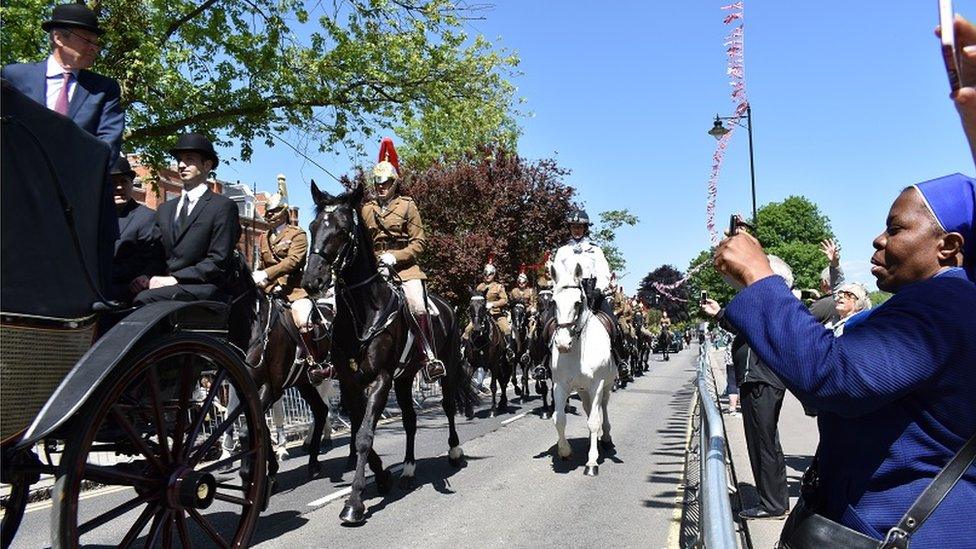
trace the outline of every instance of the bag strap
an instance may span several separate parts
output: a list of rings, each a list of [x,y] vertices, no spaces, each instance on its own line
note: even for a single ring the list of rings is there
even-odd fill
[[[908,549],[910,537],[916,532],[935,510],[976,459],[976,434],[974,434],[926,488],[915,501],[896,526],[889,531],[885,539],[880,545],[880,549]]]

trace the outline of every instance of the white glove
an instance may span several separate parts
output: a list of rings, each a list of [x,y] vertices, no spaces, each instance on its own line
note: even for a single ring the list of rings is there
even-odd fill
[[[380,263],[386,266],[394,266],[397,262],[395,257],[392,253],[386,252],[381,254],[379,258]]]
[[[489,311],[495,307],[495,303],[493,302],[486,302],[486,307]]]
[[[267,273],[263,270],[259,270],[252,273],[253,280],[256,285],[261,286],[267,281],[268,277]]]

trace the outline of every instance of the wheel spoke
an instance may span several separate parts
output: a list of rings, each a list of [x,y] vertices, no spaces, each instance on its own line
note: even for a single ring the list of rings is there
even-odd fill
[[[195,509],[191,507],[186,508],[186,509],[190,516],[210,537],[219,547],[229,547],[229,546],[220,535],[210,522]]]
[[[152,499],[156,499],[157,495],[147,493],[126,502],[101,514],[87,522],[78,526],[78,534],[79,536],[87,532],[89,532],[111,520],[118,518],[146,502]],[[151,511],[155,506],[155,504],[145,506]],[[149,517],[144,509],[142,513],[147,516],[146,521],[149,521]],[[142,531],[142,527],[140,527],[136,534]],[[142,526],[147,524],[143,521]]]
[[[177,509],[175,513],[176,524],[181,543],[184,549],[188,549],[192,547],[191,541],[186,524],[185,517],[181,509]]]
[[[215,491],[214,499],[227,502],[236,504],[242,506],[246,506],[251,505],[252,502],[238,497],[220,493]]]
[[[137,433],[129,420],[113,405],[110,410],[113,416],[139,450],[147,459],[160,473],[164,473],[165,469],[142,438]]]
[[[142,486],[153,484],[153,480],[138,474],[122,470],[112,466],[102,466],[91,464],[86,464],[85,469],[82,475],[83,479],[106,485],[129,486]]]
[[[241,400],[232,412],[228,412],[226,419],[214,430],[202,445],[197,448],[193,456],[187,461],[187,465],[191,468],[195,467],[218,438],[227,431],[230,426],[236,421],[237,417],[241,415],[245,405],[244,400]]]
[[[152,364],[147,370],[150,393],[150,398],[152,405],[153,416],[156,423],[156,427],[157,435],[163,461],[167,464],[171,462],[167,437],[167,431],[162,406],[158,375],[156,364]]]
[[[228,457],[212,463],[200,469],[201,472],[211,472],[218,469],[223,466],[253,455],[256,451],[255,449],[251,449],[234,454]]]
[[[222,488],[240,491],[245,491],[243,486],[224,483],[216,483],[215,488]]]
[[[215,377],[208,393],[198,412],[197,418],[195,420],[193,426],[187,439],[187,443],[183,450],[184,459],[188,454],[201,429],[204,419],[211,408],[215,397],[226,376],[226,370],[221,369]]]
[[[173,459],[173,463],[181,459],[187,420],[189,407],[189,400],[191,395],[192,385],[191,375],[193,372],[190,367],[193,358],[193,354],[187,354],[181,366],[180,378],[179,401],[176,422],[173,435],[174,443],[172,451]]]
[[[155,515],[144,546],[147,549],[154,547],[164,527],[168,529],[169,523],[169,519],[172,511],[168,509],[167,510],[160,512]],[[163,547],[168,547],[165,543]]]
[[[162,548],[168,549],[173,546],[173,528],[175,521],[175,517],[173,511],[168,512],[168,517],[163,528],[162,535]]]

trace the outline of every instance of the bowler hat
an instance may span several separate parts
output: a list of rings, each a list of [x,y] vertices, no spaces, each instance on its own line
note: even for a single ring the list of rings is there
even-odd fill
[[[75,3],[68,3],[55,6],[52,14],[52,18],[42,24],[42,29],[47,32],[54,28],[81,28],[92,32],[98,35],[102,35],[105,31],[98,26],[98,20],[95,12],[83,4]]]
[[[125,156],[120,156],[114,164],[110,172],[110,175],[125,175],[131,178],[136,175],[130,164]]]
[[[170,154],[174,156],[179,152],[184,151],[195,151],[212,160],[215,168],[219,162],[219,160],[211,141],[201,134],[195,133],[188,133],[180,135],[176,145],[169,150]]]

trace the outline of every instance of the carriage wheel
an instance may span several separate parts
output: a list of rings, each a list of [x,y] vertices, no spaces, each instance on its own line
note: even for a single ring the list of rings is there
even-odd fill
[[[6,548],[10,546],[20,524],[22,520],[27,503],[30,488],[30,484],[26,482],[12,482],[11,489],[7,502],[4,506],[4,512],[0,529],[0,547]]]
[[[234,547],[247,546],[259,515],[266,482],[265,424],[256,389],[241,359],[223,343],[204,335],[180,332],[150,343],[115,367],[78,415],[72,436],[67,442],[55,488],[52,527],[53,547],[104,544],[126,547],[138,543],[146,547]],[[221,456],[222,436],[234,428],[249,434],[231,456]],[[79,498],[83,483],[106,485],[113,489]],[[222,474],[219,469],[238,460],[243,464],[240,474]],[[230,390],[236,390],[239,403],[232,410],[222,409]],[[209,391],[197,383],[206,373],[213,377]]]

